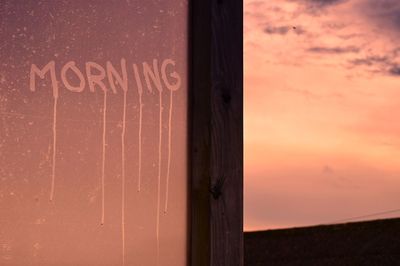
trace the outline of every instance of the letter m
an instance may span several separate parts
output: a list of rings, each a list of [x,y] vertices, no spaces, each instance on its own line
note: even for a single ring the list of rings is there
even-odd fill
[[[56,78],[55,67],[55,63],[54,61],[50,61],[50,62],[41,69],[40,69],[34,64],[31,65],[30,76],[30,90],[34,92],[35,90],[36,92],[36,75],[43,79],[45,78],[45,73],[50,72],[51,81],[52,85],[53,93],[53,97],[57,98],[58,96],[58,83]]]

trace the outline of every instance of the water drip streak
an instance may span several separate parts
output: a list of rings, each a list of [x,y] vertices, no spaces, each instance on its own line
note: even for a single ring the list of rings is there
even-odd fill
[[[141,189],[141,177],[142,157],[142,118],[143,114],[142,113],[143,105],[142,100],[143,88],[141,80],[139,74],[138,68],[136,64],[133,64],[133,68],[138,91],[139,101],[139,118],[138,147],[138,187],[137,189],[139,193]]]
[[[168,151],[167,164],[166,183],[165,206],[164,211],[166,214],[168,210],[169,192],[169,182],[170,176],[171,156],[171,142],[172,120],[173,100],[173,92],[174,91],[170,90],[170,101],[169,105],[170,105],[169,111],[168,124]]]
[[[103,122],[102,143],[102,174],[101,178],[102,196],[102,208],[101,221],[101,225],[104,225],[105,215],[105,163],[106,143],[106,122],[107,102],[107,93],[108,92],[104,91],[103,104]]]
[[[126,121],[126,114],[127,102],[126,104],[127,98],[127,91],[124,91],[123,113],[122,131],[121,136],[121,141],[122,145],[121,150],[122,154],[122,185],[121,190],[122,188],[121,195],[121,214],[122,246],[122,265],[125,265],[125,176],[125,143]]]
[[[159,242],[160,212],[160,195],[161,175],[161,163],[162,157],[161,159],[162,151],[162,93],[160,90],[159,95],[159,137],[158,158],[158,169],[157,190],[157,207],[156,226],[156,230],[157,250],[157,264],[158,266],[159,258]]]
[[[50,197],[50,201],[53,201],[54,197],[55,183],[55,177],[56,157],[56,151],[57,137],[56,132],[57,134],[57,109],[58,97],[56,96],[54,97],[53,116],[53,145],[52,164],[52,173],[51,186]]]
[[[142,111],[143,107],[142,100],[142,96],[143,95],[139,94],[139,124],[138,143],[138,191],[142,190],[141,189],[141,176],[142,158],[142,115],[143,117]]]

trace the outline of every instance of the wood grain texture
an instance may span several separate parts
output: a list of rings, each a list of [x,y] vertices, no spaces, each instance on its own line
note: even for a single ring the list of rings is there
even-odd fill
[[[191,265],[243,265],[243,132],[243,0],[209,0],[197,1],[193,0],[191,4],[192,17],[191,34],[191,92],[190,96],[191,142],[191,175],[192,181],[191,200],[191,228],[192,232],[191,245]]]
[[[190,260],[192,266],[198,266],[209,265],[210,257],[210,200],[209,193],[210,189],[211,135],[210,129],[211,121],[211,24],[210,0],[194,0],[190,2],[191,23],[189,36],[190,52],[189,58],[191,59],[189,99],[189,126],[190,168],[191,187],[190,194],[191,222],[190,229],[191,233]]]
[[[212,193],[211,206],[211,265],[242,265],[243,255],[243,175],[243,4],[241,0],[212,1],[212,66],[211,70],[212,74],[211,109],[212,116],[211,133],[211,189]]]

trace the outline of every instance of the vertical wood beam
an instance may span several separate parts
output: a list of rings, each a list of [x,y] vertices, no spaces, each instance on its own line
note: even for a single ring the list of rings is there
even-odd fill
[[[243,85],[243,0],[192,0],[191,5],[191,30],[190,35],[191,55],[190,118],[191,196],[191,265],[208,265],[217,266],[243,265]]]
[[[190,261],[192,266],[200,266],[209,265],[210,261],[210,199],[209,195],[210,191],[211,135],[211,74],[211,0],[192,0],[190,3],[190,16],[191,22],[189,36],[189,43],[190,47],[189,52],[190,63],[189,110],[189,141],[190,171],[189,175],[191,180],[190,200],[189,204],[191,209],[190,226],[191,237],[190,250]]]

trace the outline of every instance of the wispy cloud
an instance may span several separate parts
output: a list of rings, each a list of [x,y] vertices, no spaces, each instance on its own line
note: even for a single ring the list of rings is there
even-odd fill
[[[398,37],[400,37],[400,1],[396,0],[370,0],[366,1],[361,1],[357,7],[366,18],[369,22],[371,24],[380,30],[389,30]]]
[[[354,46],[340,47],[329,47],[319,46],[315,46],[307,49],[308,52],[326,54],[335,54],[354,53],[358,53],[360,50],[360,48]]]
[[[321,7],[320,8],[334,5],[348,1],[346,0],[297,0],[296,2],[300,2],[317,7]]]
[[[292,26],[291,26],[285,25],[287,26],[267,26],[264,28],[264,32],[268,34],[272,34],[285,35],[291,32],[296,33],[294,34],[301,35],[306,33],[306,32],[302,27]]]
[[[331,166],[327,165],[325,165],[322,170],[322,173],[325,174],[333,174],[335,172],[333,168]]]
[[[268,34],[275,34],[284,35],[288,33],[291,29],[291,27],[287,26],[282,26],[276,27],[272,26],[268,26],[264,28],[264,32]]]
[[[400,78],[400,65],[395,65],[389,69],[389,73],[394,76],[399,76]]]
[[[287,0],[290,2],[295,2],[300,4],[303,5],[302,12],[306,12],[306,13],[314,15],[318,15],[322,12],[329,7],[341,4],[342,3],[349,1],[347,0]]]
[[[372,66],[376,64],[385,64],[389,63],[390,59],[386,56],[368,56],[364,58],[359,58],[349,61],[354,65],[361,65]]]
[[[349,60],[350,68],[357,67],[365,67],[372,72],[377,73],[388,74],[394,76],[400,76],[400,66],[398,58],[399,57],[398,52],[398,48],[389,52],[384,55],[372,55],[355,59]]]

